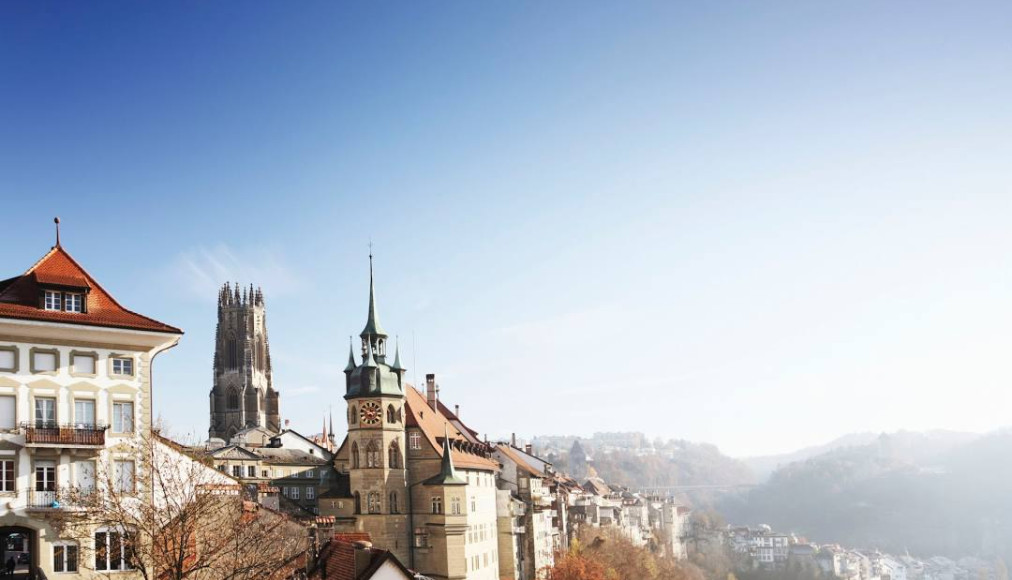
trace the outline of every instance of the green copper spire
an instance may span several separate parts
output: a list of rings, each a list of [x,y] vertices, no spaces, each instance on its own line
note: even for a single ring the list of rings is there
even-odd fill
[[[369,309],[367,323],[360,336],[363,338],[370,336],[387,337],[387,335],[380,325],[376,308],[373,268],[371,248],[370,249],[369,259],[370,263],[370,281],[369,304]]]
[[[351,337],[349,335],[349,356],[348,363],[344,371],[346,373],[352,372],[357,366],[354,358],[354,354]]]
[[[367,347],[367,356],[363,363],[363,367],[369,368],[373,368],[377,367],[373,354],[372,346],[370,342]]]
[[[391,367],[392,370],[397,371],[401,371],[405,370],[401,365],[399,357],[399,338],[396,343],[395,352],[395,357],[393,365]]]
[[[441,469],[439,474],[425,481],[425,485],[467,485],[467,481],[459,477],[455,470],[452,459],[451,448],[446,425],[444,425],[444,431],[443,452],[441,460]]]

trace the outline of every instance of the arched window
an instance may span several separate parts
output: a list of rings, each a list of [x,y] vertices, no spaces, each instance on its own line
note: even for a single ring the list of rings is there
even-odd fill
[[[395,514],[398,513],[397,492],[391,492],[389,496],[389,509],[391,514]]]
[[[349,424],[356,424],[357,420],[357,408],[353,405],[349,410]]]
[[[261,336],[257,341],[257,368],[263,372],[267,371],[266,370],[266,353],[264,340]]]
[[[392,424],[396,422],[396,417],[393,405],[388,405],[387,412],[387,423]]]
[[[227,408],[230,410],[239,410],[239,398],[237,392],[233,390],[229,390],[227,397]]]
[[[354,514],[361,514],[361,500],[359,492],[356,491],[354,494]]]
[[[357,442],[353,442],[351,449],[351,458],[352,468],[356,469],[360,467],[359,446],[358,448]]]
[[[394,440],[391,444],[388,450],[388,465],[392,468],[401,468],[402,466],[400,449],[398,440]]]
[[[236,339],[231,333],[226,339],[225,347],[226,365],[226,369],[234,369],[238,368],[238,349]]]
[[[367,444],[365,454],[366,452],[366,468],[382,468],[382,462],[381,453],[374,439]]]
[[[381,498],[379,492],[370,492],[368,495],[368,512],[371,514],[379,514],[381,511]]]
[[[431,502],[431,514],[442,514],[442,498],[438,496],[433,496]]]

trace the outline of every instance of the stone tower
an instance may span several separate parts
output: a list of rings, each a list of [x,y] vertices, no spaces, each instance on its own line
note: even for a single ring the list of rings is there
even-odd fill
[[[388,363],[386,342],[388,337],[380,325],[377,314],[372,269],[372,256],[370,256],[370,291],[367,323],[361,334],[361,364],[356,364],[354,352],[350,347],[348,364],[345,370],[348,431],[348,444],[350,448],[349,476],[359,530],[371,533],[373,542],[390,550],[403,561],[408,561],[408,506],[405,455],[405,398],[403,380],[405,372],[396,353],[392,364]]]
[[[272,373],[263,294],[259,288],[240,289],[237,283],[234,287],[226,283],[219,292],[213,386],[210,396],[210,422],[209,437],[223,439],[227,442],[239,431],[249,428],[259,428],[275,433],[280,431],[279,396],[272,383]]]

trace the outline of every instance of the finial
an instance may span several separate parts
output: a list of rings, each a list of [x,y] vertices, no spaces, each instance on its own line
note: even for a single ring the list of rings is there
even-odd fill
[[[392,370],[397,371],[401,371],[405,370],[402,366],[400,361],[399,354],[399,336],[395,337],[396,342],[395,351],[395,357],[393,365],[391,367]]]
[[[354,352],[352,344],[352,338],[353,337],[349,336],[349,356],[348,363],[344,371],[346,373],[354,371],[357,365],[356,365],[354,357]]]
[[[57,215],[54,219],[56,230],[56,246],[59,247],[61,246],[60,237],[60,219]]]

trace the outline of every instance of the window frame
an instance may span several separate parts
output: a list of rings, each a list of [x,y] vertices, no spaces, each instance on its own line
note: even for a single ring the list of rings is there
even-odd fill
[[[13,458],[9,459],[0,459],[0,493],[9,494],[16,493],[17,469],[17,460]],[[11,476],[8,481],[8,474]],[[8,469],[8,464],[10,464]]]
[[[135,406],[134,401],[120,400],[112,400],[112,424],[111,432],[119,434],[131,434],[135,433],[136,427],[136,423]],[[117,426],[117,406],[126,406],[128,405],[130,409],[130,420],[129,429],[123,429],[124,425],[122,411],[120,411],[119,422]]]
[[[80,570],[80,550],[78,544],[71,541],[61,540],[52,543],[52,555],[53,569],[54,573],[72,573],[77,574]],[[62,554],[59,555],[59,561],[57,550],[58,548],[62,549]],[[73,563],[73,569],[68,569],[71,562]],[[71,558],[71,552],[73,557]]]
[[[19,348],[13,345],[2,345],[0,348],[0,352],[10,352],[12,356],[12,367],[0,367],[0,372],[11,373],[17,373],[19,370]]]
[[[85,294],[80,292],[63,292],[63,309],[65,312],[76,313],[85,313]],[[76,310],[72,308],[72,305],[76,306]]]
[[[47,311],[62,311],[63,307],[63,299],[62,292],[54,290],[43,290],[43,309]]]
[[[115,354],[109,356],[109,375],[115,377],[136,377],[136,364],[133,356]],[[122,372],[126,365],[129,367],[129,372]],[[116,371],[117,363],[120,363],[120,371]]]
[[[54,348],[47,348],[31,347],[29,356],[30,370],[32,374],[56,375],[60,369],[60,353],[58,349]],[[54,370],[40,370],[38,365],[36,363],[36,355],[49,354],[54,355]]]
[[[135,568],[131,562],[132,556],[128,547],[131,542],[130,534],[124,528],[98,528],[93,534],[95,562],[94,569],[99,572],[113,572],[134,570]],[[113,558],[111,558],[111,538],[116,535],[120,550],[119,559],[119,567],[115,568],[112,567]],[[100,550],[98,539],[100,535],[104,536],[104,544]],[[99,566],[99,557],[105,555],[104,566]]]

